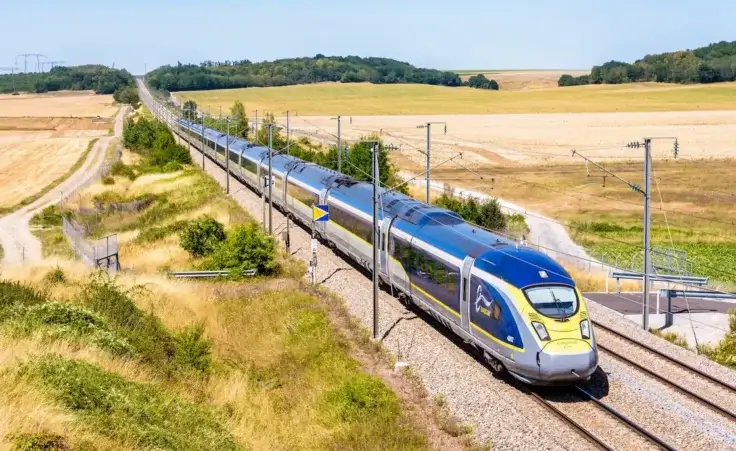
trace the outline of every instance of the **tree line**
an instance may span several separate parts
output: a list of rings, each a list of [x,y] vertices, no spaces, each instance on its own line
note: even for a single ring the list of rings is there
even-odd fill
[[[64,90],[92,90],[97,94],[112,94],[125,87],[134,85],[134,78],[127,70],[110,68],[103,65],[85,65],[69,67],[58,66],[45,73],[24,73],[0,75],[0,93],[25,92],[41,93]]]
[[[652,55],[648,55],[632,64],[618,61],[611,61],[599,66],[594,66],[589,75],[574,77],[568,74],[562,75],[558,81],[558,86],[572,86],[590,84],[617,84],[648,81],[686,84],[695,83],[708,83],[736,81],[736,41],[730,42],[723,41],[693,50],[679,51]]]
[[[254,63],[247,60],[218,62],[206,61],[198,65],[188,64],[167,65],[156,69],[146,75],[147,83],[155,89],[163,91],[178,91],[280,86],[326,82],[338,82],[347,83],[368,82],[376,84],[387,84],[410,83],[449,86],[464,86],[458,74],[448,71],[419,68],[407,63],[391,59],[371,57],[363,58],[355,56],[341,57],[327,57],[323,55],[312,57],[282,59],[269,62]]]

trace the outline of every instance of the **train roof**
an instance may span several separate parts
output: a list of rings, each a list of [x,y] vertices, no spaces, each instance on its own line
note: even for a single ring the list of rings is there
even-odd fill
[[[460,259],[468,255],[476,258],[476,266],[480,269],[501,278],[514,286],[521,287],[545,283],[558,283],[574,285],[574,281],[566,270],[552,258],[532,248],[520,245],[500,235],[476,227],[464,221],[457,213],[424,203],[404,194],[380,188],[379,221],[385,216],[397,216],[394,226],[428,244]],[[358,209],[368,215],[372,215],[372,202],[373,188],[371,183],[359,181],[330,169],[287,155],[273,155],[272,164],[273,169],[282,173],[290,171],[290,176],[317,192],[330,186],[329,195]],[[244,139],[237,138],[230,141],[230,148],[241,151],[244,156],[267,165],[268,147],[256,146]],[[205,126],[204,135],[225,145],[227,135]],[[182,119],[176,119],[180,124],[202,133],[195,123]]]
[[[514,244],[509,245],[493,246],[476,260],[476,266],[485,271],[503,279],[515,286],[522,288],[535,284],[556,283],[570,285],[576,284],[566,269],[552,258],[537,250],[526,246]]]

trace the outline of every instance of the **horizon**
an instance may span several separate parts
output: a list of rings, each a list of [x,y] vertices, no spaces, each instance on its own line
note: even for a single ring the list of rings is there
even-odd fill
[[[498,5],[482,3],[469,8],[450,8],[438,1],[405,0],[399,3],[380,0],[367,4],[345,4],[332,0],[319,0],[308,6],[295,6],[293,0],[277,0],[268,4],[214,0],[205,5],[187,1],[159,0],[148,2],[134,0],[120,4],[105,4],[84,0],[62,4],[48,0],[30,0],[5,6],[6,17],[23,17],[33,10],[33,28],[24,20],[9,21],[0,31],[0,38],[6,43],[0,51],[0,67],[25,65],[22,57],[16,62],[16,56],[23,53],[44,53],[50,60],[65,61],[64,65],[101,64],[123,68],[136,75],[167,64],[233,60],[269,61],[320,54],[378,56],[407,62],[417,67],[445,70],[553,70],[585,70],[612,60],[632,62],[646,55],[702,47],[714,42],[734,40],[730,19],[736,12],[736,4],[718,0],[706,8],[694,9],[692,4],[670,4],[663,8],[654,0],[623,0],[594,5],[584,0],[571,0],[564,6],[527,1]],[[28,70],[35,70],[36,58],[29,58]]]

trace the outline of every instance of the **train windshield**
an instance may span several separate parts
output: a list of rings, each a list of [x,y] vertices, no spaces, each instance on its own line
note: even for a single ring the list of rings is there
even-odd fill
[[[578,310],[578,299],[576,291],[572,288],[567,286],[560,286],[548,285],[529,288],[524,291],[529,301],[536,310],[542,315],[553,318],[566,318],[572,316]]]

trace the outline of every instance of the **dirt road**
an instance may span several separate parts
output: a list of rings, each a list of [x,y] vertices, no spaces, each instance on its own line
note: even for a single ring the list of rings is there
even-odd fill
[[[42,247],[40,241],[30,232],[29,221],[36,212],[60,200],[60,192],[68,193],[81,183],[90,178],[103,162],[105,152],[112,139],[122,136],[123,122],[128,107],[123,107],[118,112],[115,119],[114,130],[114,136],[99,139],[87,157],[82,167],[66,180],[31,204],[22,208],[15,212],[0,218],[0,242],[4,251],[4,258],[2,264],[7,265],[16,265],[28,262],[36,262],[42,259]]]

